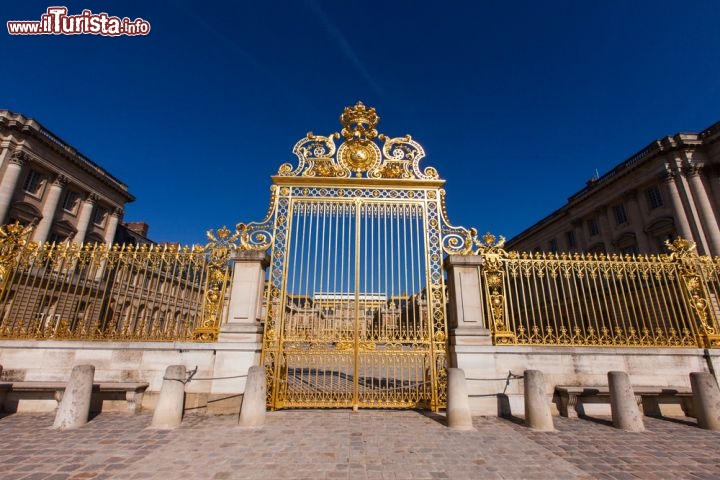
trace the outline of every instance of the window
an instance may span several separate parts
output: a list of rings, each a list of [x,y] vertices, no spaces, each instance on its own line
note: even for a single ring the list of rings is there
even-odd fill
[[[107,216],[107,210],[101,207],[97,206],[96,206],[93,213],[93,223],[98,226],[104,226],[105,220]]]
[[[639,253],[638,250],[637,245],[632,245],[620,249],[621,253],[625,255],[636,255]]]
[[[43,175],[35,170],[30,170],[27,176],[23,185],[23,189],[28,193],[37,196],[41,193],[41,189],[44,183],[44,179]]]
[[[556,239],[554,238],[550,240],[549,245],[550,252],[557,253],[558,249],[558,244]]]
[[[80,198],[77,192],[70,190],[68,190],[65,195],[63,202],[63,209],[68,212],[72,213],[76,213]]]
[[[650,210],[652,210],[661,207],[663,204],[662,195],[661,197],[660,189],[656,186],[646,190],[647,199]]]
[[[47,240],[50,243],[61,243],[66,241],[68,237],[57,232],[52,232],[49,236]]]
[[[627,223],[627,217],[625,209],[624,204],[620,204],[618,205],[613,207],[614,217],[615,215],[615,220],[617,225],[621,225]]]
[[[598,220],[597,218],[593,218],[588,221],[588,229],[590,236],[595,236],[599,234],[599,225]]]
[[[569,248],[573,249],[577,247],[577,242],[575,233],[574,229],[566,232],[566,238],[567,244]]]

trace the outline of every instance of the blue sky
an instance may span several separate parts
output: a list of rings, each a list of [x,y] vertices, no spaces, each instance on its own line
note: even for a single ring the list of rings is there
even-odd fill
[[[720,6],[714,1],[411,2],[302,1],[292,2],[89,1],[61,3],[76,15],[84,9],[151,22],[149,36],[111,38],[91,35],[0,36],[0,106],[33,117],[128,184],[137,201],[127,206],[125,219],[149,222],[151,238],[158,241],[205,242],[205,229],[262,219],[268,206],[270,177],[282,162],[295,162],[291,146],[309,131],[324,135],[341,129],[338,118],[342,108],[359,100],[376,107],[382,119],[378,130],[394,137],[410,133],[428,152],[423,165],[434,165],[447,183],[449,214],[452,222],[511,237],[559,207],[598,170],[601,174],[659,137],[681,131],[700,131],[720,119]],[[37,20],[53,4],[34,1],[4,3],[0,17],[7,20]]]

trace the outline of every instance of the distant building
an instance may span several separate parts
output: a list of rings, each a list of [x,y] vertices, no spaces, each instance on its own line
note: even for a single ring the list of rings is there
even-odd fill
[[[666,253],[664,241],[677,235],[696,241],[698,253],[720,256],[720,121],[700,133],[681,133],[659,139],[600,177],[587,182],[587,186],[569,198],[567,204],[513,238],[507,242],[508,248],[523,251],[537,251],[566,252],[579,251],[621,253]]]
[[[39,242],[57,242],[69,239],[76,243],[88,242],[113,243],[122,220],[125,204],[134,200],[126,185],[33,119],[5,110],[0,110],[0,225],[18,221],[24,224],[36,223],[32,239]]]

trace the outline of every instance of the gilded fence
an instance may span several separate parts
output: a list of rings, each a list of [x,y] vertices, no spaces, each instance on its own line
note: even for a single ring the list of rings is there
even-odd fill
[[[226,288],[230,278],[230,253],[238,236],[225,228],[208,233],[211,242],[204,246],[183,247],[173,244],[121,245],[90,244],[80,245],[69,242],[39,244],[28,240],[32,227],[13,224],[0,227],[0,339],[49,339],[135,341],[212,341],[217,339],[220,324],[226,303]]]
[[[480,248],[474,253],[483,256],[483,264],[478,268],[482,279],[485,313],[495,344],[506,345],[518,344],[568,346],[690,347],[720,347],[720,333],[718,322],[720,315],[720,259],[696,255],[693,242],[679,238],[667,245],[670,254],[654,255],[632,255],[524,253],[503,250],[503,238],[498,241],[489,233],[477,244]]]

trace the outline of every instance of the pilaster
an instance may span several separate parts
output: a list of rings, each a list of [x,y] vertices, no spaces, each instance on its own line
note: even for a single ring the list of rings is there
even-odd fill
[[[639,253],[644,254],[652,253],[649,241],[643,227],[643,217],[637,198],[637,192],[633,190],[629,192],[625,195],[625,200],[627,203],[630,217],[630,221],[634,234],[635,234]]]

